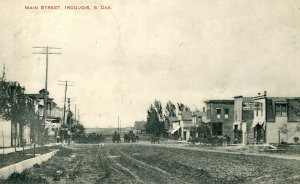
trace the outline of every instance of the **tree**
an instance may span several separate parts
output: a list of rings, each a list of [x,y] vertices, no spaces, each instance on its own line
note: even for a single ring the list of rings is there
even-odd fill
[[[162,107],[161,102],[157,100],[155,100],[154,103],[154,107],[157,113],[159,120],[159,121],[163,121],[164,117]]]
[[[26,106],[26,102],[24,92],[25,89],[22,87],[17,82],[13,82],[9,85],[8,92],[9,90],[11,112],[10,115],[11,121],[14,127],[14,140],[15,152],[16,150],[17,143],[20,143],[22,138],[22,130],[23,128],[26,124],[25,114]],[[19,132],[21,133],[18,141],[17,139],[17,135],[18,123],[19,125]]]
[[[9,83],[6,81],[5,72],[5,65],[3,68],[3,72],[2,76],[0,80],[0,118],[7,120],[11,119],[10,118],[10,105],[9,100],[8,87]]]
[[[178,110],[181,111],[190,111],[190,108],[182,103],[180,102],[181,103],[177,103],[178,107]]]
[[[159,118],[162,118],[160,112],[161,112],[159,107],[161,107],[161,103],[155,100],[154,105],[151,104],[149,109],[147,112],[147,121],[145,126],[146,130],[146,132],[156,136],[160,136],[164,131],[164,126],[163,121]],[[157,108],[155,108],[155,103],[156,105]]]
[[[198,127],[197,128],[198,136],[201,138],[207,138],[211,137],[211,131],[209,126],[205,124],[202,124]]]
[[[83,136],[85,133],[85,129],[83,125],[81,124],[76,124],[72,127],[73,137],[74,141],[79,142],[81,137],[83,137]]]
[[[209,126],[205,124],[201,124],[198,128],[197,126],[198,138],[199,142],[206,144],[212,144],[212,136],[211,131]]]
[[[14,145],[16,150],[17,143],[20,143],[22,139],[23,135],[22,136],[24,126],[29,126],[35,117],[35,114],[33,104],[29,104],[29,102],[24,93],[25,89],[26,88],[19,86],[21,85],[17,82],[10,82],[6,81],[5,72],[5,65],[3,68],[3,73],[1,78],[0,79],[0,118],[6,120],[10,120],[14,130],[14,134],[13,138],[15,143]],[[17,139],[17,131],[21,132],[20,133],[19,139]],[[19,126],[19,130],[17,130],[18,128],[18,124]]]
[[[166,110],[166,115],[169,117],[176,117],[176,107],[170,100],[166,105],[166,109],[165,112]]]
[[[1,121],[5,120],[9,120],[9,108],[10,110],[9,103],[9,97],[7,92],[8,83],[6,82],[5,73],[5,66],[3,66],[3,73],[1,78],[0,79],[0,119]],[[4,144],[5,146],[4,137],[3,127],[1,131],[2,136],[3,152],[4,154]]]

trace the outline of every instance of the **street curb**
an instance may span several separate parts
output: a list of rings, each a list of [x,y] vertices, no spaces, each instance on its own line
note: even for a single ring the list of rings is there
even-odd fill
[[[25,169],[29,169],[29,168],[33,167],[33,165],[37,164],[41,164],[41,163],[46,161],[56,154],[59,150],[55,150],[53,151],[48,153],[32,158],[19,162],[15,164],[10,165],[0,169],[0,179],[6,179],[12,174],[15,172],[18,173],[22,173]]]

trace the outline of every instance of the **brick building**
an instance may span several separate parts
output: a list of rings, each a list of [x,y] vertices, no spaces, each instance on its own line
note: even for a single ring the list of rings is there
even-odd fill
[[[205,100],[207,112],[206,115],[206,120],[210,127],[213,135],[221,136],[222,135],[227,135],[233,138],[233,132],[234,112],[234,100],[207,100],[206,102]]]

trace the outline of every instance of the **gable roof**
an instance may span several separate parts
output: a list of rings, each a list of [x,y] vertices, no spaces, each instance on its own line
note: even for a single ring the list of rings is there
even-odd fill
[[[194,114],[190,111],[185,111],[181,112],[181,114],[182,118],[180,119],[185,120],[192,120],[192,114]]]
[[[206,112],[202,112],[198,110],[197,110],[193,112],[193,116],[198,116],[196,117],[202,116],[206,116]]]
[[[166,119],[167,119],[169,123],[178,122],[179,120],[179,118],[177,117],[166,117]]]

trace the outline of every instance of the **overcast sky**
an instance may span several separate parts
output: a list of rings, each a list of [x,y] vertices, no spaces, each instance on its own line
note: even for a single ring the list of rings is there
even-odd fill
[[[74,98],[81,115],[81,119],[86,127],[117,127],[117,116],[119,115],[123,126],[132,126],[136,120],[146,120],[146,111],[154,99],[159,99],[165,104],[169,99],[173,102],[182,102],[192,108],[202,109],[204,99],[230,99],[236,95],[253,96],[267,89],[269,96],[300,96],[300,5],[300,1],[239,0],[235,1],[191,0],[111,0],[105,1],[93,0],[0,0],[0,65],[6,64],[7,80],[18,81],[26,88],[26,93],[35,93],[44,88],[45,76],[45,55],[33,55],[33,46],[48,46],[61,47],[63,55],[49,55],[49,76],[48,87],[50,95],[63,108],[64,87],[58,85],[58,80],[74,81],[76,86],[68,88],[68,97]],[[54,10],[50,11],[36,10],[31,11],[23,9],[25,5],[111,5],[112,10],[90,11]]]

